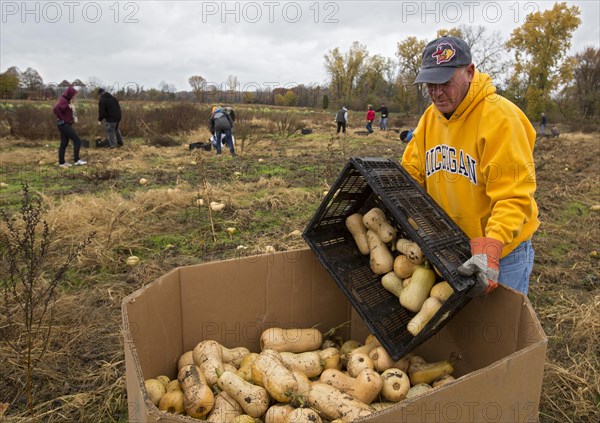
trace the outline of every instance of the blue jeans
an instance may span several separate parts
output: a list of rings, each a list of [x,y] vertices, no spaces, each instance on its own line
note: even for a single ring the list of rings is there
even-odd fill
[[[233,142],[231,136],[232,138],[232,130],[230,129],[216,129],[215,132],[215,140],[217,140],[216,145],[217,154],[221,154],[221,142],[220,142],[222,134],[225,134],[225,142],[229,147],[230,151],[232,155],[235,155],[235,150]]]
[[[380,120],[379,125],[381,130],[386,131],[387,129],[388,118],[386,117],[381,117]]]
[[[368,133],[372,133],[373,131],[372,126],[373,122],[372,121],[368,121],[366,125],[366,130],[367,128]]]
[[[116,147],[118,143],[118,145],[123,146],[123,141],[121,132],[119,128],[119,122],[106,122],[106,127],[109,144],[112,147]]]
[[[80,157],[80,151],[81,141],[76,132],[71,125],[66,123],[61,125],[57,125],[60,133],[60,144],[59,148],[58,155],[59,164],[65,164],[65,155],[66,149],[70,138],[73,142],[73,161],[75,162],[79,161]]]
[[[527,295],[528,293],[529,279],[532,269],[535,255],[532,246],[531,240],[521,242],[510,254],[500,260],[499,278],[499,282]]]

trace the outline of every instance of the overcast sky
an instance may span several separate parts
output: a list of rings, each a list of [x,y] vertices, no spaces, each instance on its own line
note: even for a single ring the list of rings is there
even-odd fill
[[[438,29],[466,25],[483,25],[491,31],[499,31],[506,40],[513,29],[523,24],[526,14],[551,8],[556,1],[365,1],[281,1],[277,0],[255,1],[44,1],[30,2],[0,0],[1,11],[0,34],[0,72],[16,65],[23,72],[28,66],[36,69],[47,83],[78,79],[87,82],[91,79],[113,88],[134,84],[157,89],[162,81],[173,84],[177,90],[189,90],[188,77],[201,74],[209,83],[224,84],[229,74],[237,77],[242,88],[292,86],[298,84],[323,84],[327,81],[323,56],[335,46],[346,52],[354,40],[366,45],[369,53],[394,58],[397,42],[411,36],[430,41]],[[571,53],[581,52],[586,46],[600,47],[600,0],[567,1],[580,8],[582,23],[574,34]]]

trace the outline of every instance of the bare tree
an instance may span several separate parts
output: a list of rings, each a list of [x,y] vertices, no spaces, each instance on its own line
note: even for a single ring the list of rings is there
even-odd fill
[[[206,90],[206,79],[199,75],[194,75],[189,78],[188,81],[198,101],[204,101],[204,94]]]
[[[235,94],[237,90],[239,83],[237,76],[232,75],[228,75],[226,82],[227,87],[230,95],[231,101],[235,102],[236,101]]]

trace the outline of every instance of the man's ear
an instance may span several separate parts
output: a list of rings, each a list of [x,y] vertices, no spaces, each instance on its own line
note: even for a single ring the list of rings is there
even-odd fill
[[[473,63],[472,63],[467,67],[466,71],[468,76],[469,82],[471,82],[473,78],[475,70],[475,67]]]

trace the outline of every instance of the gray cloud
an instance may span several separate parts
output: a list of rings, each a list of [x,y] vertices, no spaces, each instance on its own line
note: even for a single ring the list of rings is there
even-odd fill
[[[196,73],[215,83],[223,83],[229,74],[237,76],[242,85],[252,83],[261,84],[323,83],[326,78],[322,57],[335,46],[347,50],[354,40],[366,45],[371,53],[393,58],[397,42],[411,35],[428,40],[433,38],[437,30],[461,25],[482,25],[508,38],[512,30],[522,24],[527,13],[553,7],[554,1],[503,2],[451,1],[428,2],[418,1],[173,1],[85,1],[27,2],[2,0],[0,4],[2,13],[0,35],[0,65],[3,70],[14,65],[23,70],[30,66],[38,70],[47,83],[78,78],[85,80],[93,76],[108,85],[134,83],[148,87],[157,87],[162,80],[174,84],[179,91],[189,89],[187,79]],[[600,31],[597,23],[600,16],[600,7],[598,1],[573,1],[581,10],[582,26],[574,33],[572,53],[581,51],[585,45],[599,47]]]

